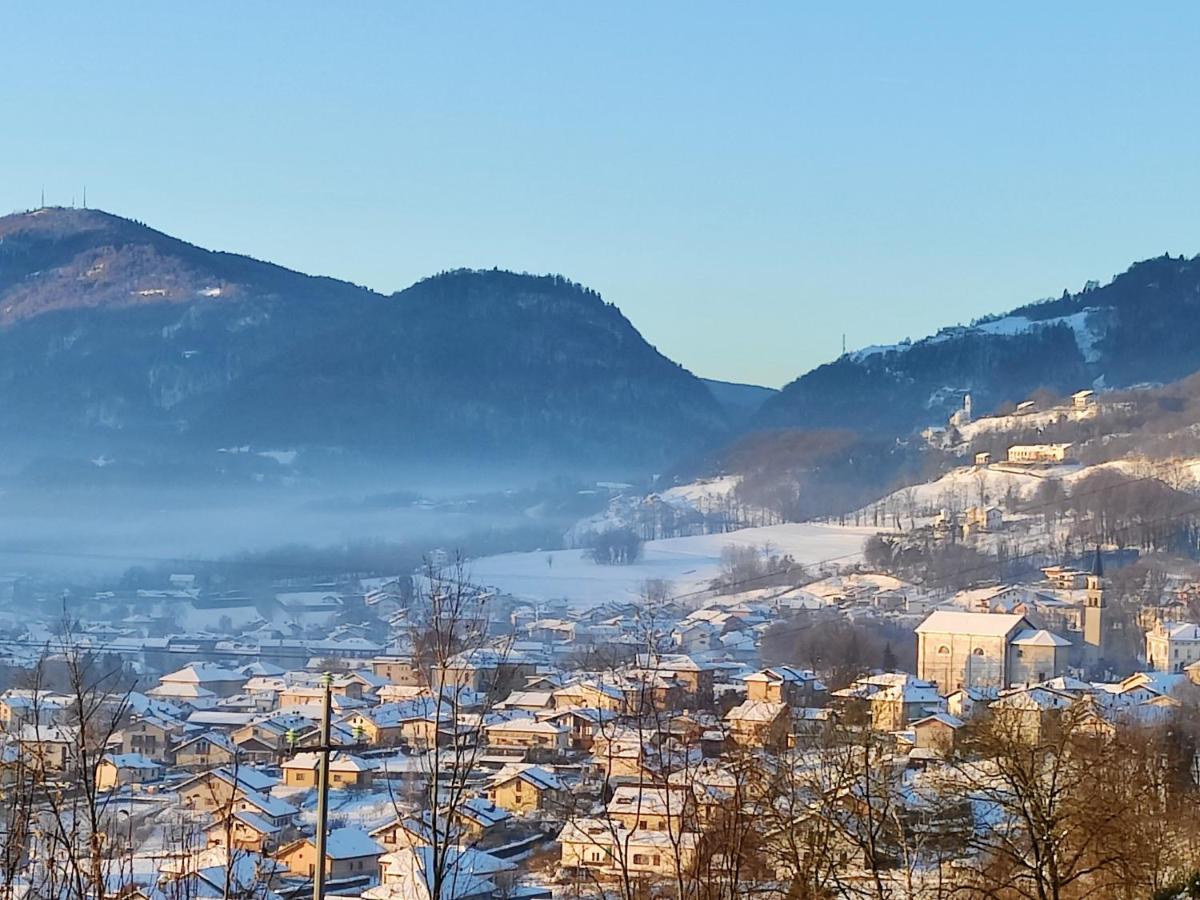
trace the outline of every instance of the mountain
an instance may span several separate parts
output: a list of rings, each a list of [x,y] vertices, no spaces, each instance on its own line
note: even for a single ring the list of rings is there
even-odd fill
[[[213,453],[219,448],[247,446],[255,450],[333,449],[397,462],[434,458],[440,462],[654,466],[699,443],[720,439],[727,429],[726,415],[702,381],[652,348],[617,308],[592,291],[558,276],[533,276],[500,271],[456,271],[434,276],[390,297],[334,279],[309,276],[246,257],[205,250],[126,219],[95,210],[46,209],[0,218],[0,428],[29,454],[91,455]]]
[[[1120,387],[1146,382],[1170,382],[1200,370],[1200,260],[1165,256],[1137,263],[1103,287],[1091,282],[1082,291],[1020,307],[1007,314],[948,328],[922,340],[860,350],[808,372],[766,401],[753,420],[753,427],[846,427],[879,434],[901,434],[932,424],[942,424],[970,392],[976,411],[988,411],[1007,401],[1020,401],[1041,387],[1060,394],[1091,386]]]
[[[732,422],[740,423],[750,419],[768,398],[778,393],[777,389],[756,385],[722,381],[710,379],[701,379]]]

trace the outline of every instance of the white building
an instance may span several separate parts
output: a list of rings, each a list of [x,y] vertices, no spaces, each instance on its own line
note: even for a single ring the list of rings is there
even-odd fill
[[[981,613],[935,610],[917,627],[918,651],[917,676],[923,680],[935,682],[944,694],[962,688],[1002,689],[1014,684],[1054,677],[1066,670],[1068,641],[1050,632],[1035,630],[1024,616],[1013,613]]]
[[[1073,445],[1069,443],[1014,445],[1009,447],[1007,458],[1009,463],[1028,464],[1043,464],[1064,463],[1071,458]]]
[[[1146,635],[1146,662],[1154,670],[1168,672],[1181,672],[1190,664],[1200,659],[1200,626],[1190,623],[1164,623],[1160,621]]]

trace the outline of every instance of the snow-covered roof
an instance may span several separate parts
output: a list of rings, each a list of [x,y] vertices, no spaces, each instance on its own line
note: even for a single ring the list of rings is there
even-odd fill
[[[326,837],[326,855],[332,859],[343,859],[370,856],[378,856],[383,854],[384,848],[372,839],[364,829],[347,827],[330,830]]]
[[[1054,633],[1044,629],[1031,629],[1027,628],[1018,633],[1011,639],[1011,643],[1015,645],[1050,647],[1071,647],[1070,641]]]
[[[216,682],[242,682],[246,680],[246,676],[238,672],[206,663],[199,662],[190,664],[176,671],[160,677],[160,683],[175,683],[202,684]]]
[[[944,725],[953,729],[957,729],[963,727],[965,723],[959,718],[948,713],[938,712],[927,716],[911,723],[909,726],[911,730],[923,725],[931,725],[937,723]]]
[[[531,717],[519,717],[509,720],[496,722],[486,725],[486,731],[552,734],[559,734],[566,733],[567,729],[551,722],[538,720]]]
[[[997,637],[1006,637],[1019,627],[1028,628],[1028,622],[1019,614],[965,612],[946,610],[935,610],[914,629],[918,633],[942,633]]]
[[[742,680],[748,682],[768,682],[772,683],[789,682],[801,683],[816,680],[816,675],[810,670],[801,670],[790,666],[780,665],[742,676]]]
[[[514,779],[519,779],[528,783],[538,790],[562,790],[564,786],[557,775],[540,766],[531,764],[510,764],[505,766],[492,777],[491,781],[493,788]]]
[[[504,707],[517,707],[543,709],[549,707],[552,701],[552,692],[546,691],[525,691],[512,691],[500,705]]]
[[[727,721],[768,722],[772,721],[787,712],[787,704],[781,702],[763,701],[759,700],[755,701],[748,700],[729,710],[725,717]]]
[[[357,756],[341,751],[335,751],[330,758],[330,771],[355,772],[371,771],[374,767],[372,763]],[[309,771],[316,769],[320,761],[320,752],[303,752],[296,755],[282,764],[281,768],[285,769]]]
[[[110,754],[105,756],[104,760],[121,769],[132,769],[153,770],[162,768],[162,765],[138,753],[129,753],[125,754]]]
[[[1192,623],[1180,623],[1169,626],[1164,629],[1166,635],[1171,641],[1190,642],[1195,642],[1200,641],[1200,626]]]

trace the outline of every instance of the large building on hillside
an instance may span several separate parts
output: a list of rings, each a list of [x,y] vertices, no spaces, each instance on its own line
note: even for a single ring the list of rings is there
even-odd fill
[[[1151,669],[1164,672],[1182,673],[1191,663],[1200,660],[1200,626],[1192,623],[1168,623],[1158,622],[1153,629],[1147,632],[1145,638],[1147,663]]]
[[[1055,677],[1065,672],[1071,645],[1064,637],[1042,629],[1035,629],[1022,614],[980,613],[936,610],[916,628],[918,657],[917,674],[919,678],[936,683],[943,694],[961,688],[986,689],[1002,689],[1014,684],[1034,683]]]

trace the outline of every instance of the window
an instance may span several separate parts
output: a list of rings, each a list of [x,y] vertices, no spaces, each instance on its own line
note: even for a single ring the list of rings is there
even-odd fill
[[[633,863],[636,865],[647,865],[647,857],[645,854],[635,853],[633,856]]]
[[[985,652],[983,648],[976,648],[972,651],[974,656],[984,656]]]
[[[948,646],[944,645],[938,646],[937,653],[940,655],[948,654],[950,652]]]

